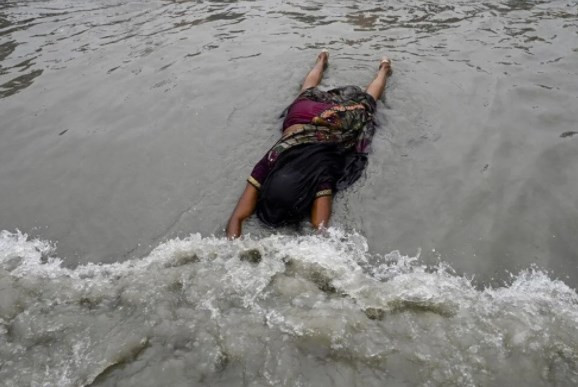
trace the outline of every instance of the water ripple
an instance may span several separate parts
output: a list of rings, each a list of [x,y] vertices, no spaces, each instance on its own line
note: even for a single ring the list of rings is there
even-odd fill
[[[219,41],[235,41],[245,35],[256,36],[258,30],[267,31],[263,37],[288,35],[308,30],[318,31],[319,43],[312,42],[303,46],[310,48],[331,46],[368,47],[377,50],[388,48],[416,56],[429,55],[447,56],[458,62],[464,59],[457,50],[449,50],[448,43],[465,38],[471,44],[532,53],[534,49],[560,37],[561,33],[545,23],[558,20],[567,23],[561,28],[574,29],[578,14],[570,2],[558,1],[553,2],[513,0],[497,2],[443,1],[436,3],[421,1],[406,2],[396,1],[386,3],[338,1],[330,4],[315,2],[305,4],[295,1],[203,1],[168,0],[148,2],[140,1],[129,3],[119,0],[108,0],[97,6],[91,3],[65,0],[38,2],[6,2],[0,9],[0,81],[5,89],[17,84],[20,91],[54,62],[52,55],[42,53],[48,50],[58,53],[60,61],[71,64],[81,59],[80,55],[99,51],[110,52],[120,50],[127,44],[134,48],[141,47],[138,55],[129,54],[117,61],[119,65],[142,56],[143,52],[151,53],[168,44],[174,45],[180,40],[197,41],[196,48],[183,56],[189,56],[219,47],[208,35],[213,35]],[[31,56],[37,56],[35,76],[22,76],[16,62],[28,61]],[[148,39],[154,39],[156,48],[143,47]],[[323,38],[326,33],[333,35],[336,39]],[[3,93],[4,98],[15,93]],[[234,25],[243,25],[234,31]],[[500,60],[495,64],[511,62]]]

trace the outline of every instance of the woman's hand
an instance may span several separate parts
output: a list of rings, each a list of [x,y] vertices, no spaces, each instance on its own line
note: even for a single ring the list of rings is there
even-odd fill
[[[315,229],[320,230],[328,227],[329,221],[331,215],[332,203],[332,196],[321,196],[323,197],[316,198],[313,203],[311,213],[311,223]]]
[[[251,184],[248,183],[236,206],[229,220],[226,230],[227,238],[231,240],[237,238],[241,235],[243,221],[249,217],[254,211],[256,207],[258,196],[258,190]]]

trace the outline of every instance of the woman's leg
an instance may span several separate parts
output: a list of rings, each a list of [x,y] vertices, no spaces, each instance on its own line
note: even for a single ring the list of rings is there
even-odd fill
[[[387,58],[383,58],[380,65],[378,72],[375,78],[366,89],[366,92],[372,96],[376,101],[380,99],[384,91],[388,77],[392,74],[391,61]]]
[[[322,79],[324,71],[328,64],[329,55],[327,50],[323,49],[318,56],[315,64],[306,77],[302,86],[301,91],[303,91],[311,87],[315,87],[319,85]]]

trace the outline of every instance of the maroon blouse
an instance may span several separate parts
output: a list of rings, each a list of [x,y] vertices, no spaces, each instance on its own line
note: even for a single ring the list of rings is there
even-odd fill
[[[283,123],[283,131],[289,127],[296,124],[310,124],[313,118],[318,116],[324,111],[332,107],[332,104],[317,102],[307,99],[297,99],[289,108],[285,119]],[[269,151],[255,166],[247,182],[259,189],[274,166],[274,161],[269,160]],[[317,189],[317,197],[332,195],[331,185],[328,183],[320,183]]]

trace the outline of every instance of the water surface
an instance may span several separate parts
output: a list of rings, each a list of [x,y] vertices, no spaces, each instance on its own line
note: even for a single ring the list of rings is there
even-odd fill
[[[572,385],[576,383],[576,287],[578,283],[578,123],[578,4],[574,1],[276,1],[44,0],[0,3],[0,175],[1,285],[7,300],[0,307],[4,361],[14,362],[0,370],[11,385],[43,384],[148,385],[198,383],[225,385],[241,377],[245,384],[361,385],[470,384]],[[329,49],[332,57],[321,87],[370,83],[382,54],[391,56],[395,68],[384,99],[378,103],[378,127],[367,173],[354,187],[336,196],[333,221],[338,237],[310,237],[307,226],[276,235],[252,218],[244,229],[254,237],[231,245],[219,238],[250,170],[279,135],[281,111],[292,101],[321,47]],[[246,249],[258,250],[264,259],[257,265],[238,260]],[[334,259],[346,266],[338,273],[324,271]],[[170,269],[176,256],[199,258]],[[254,277],[258,284],[235,279],[239,271]],[[44,268],[53,257],[63,262]],[[250,337],[263,337],[263,343],[253,344]]]

